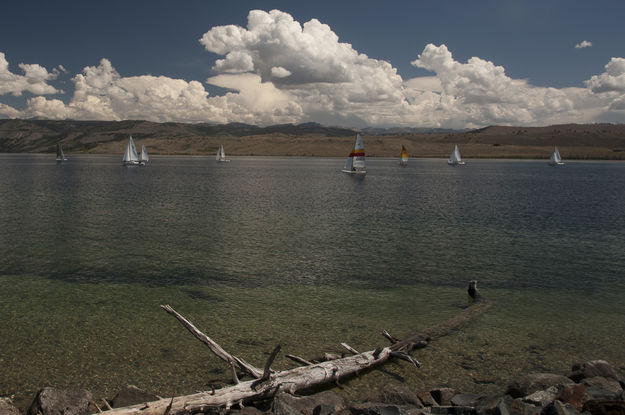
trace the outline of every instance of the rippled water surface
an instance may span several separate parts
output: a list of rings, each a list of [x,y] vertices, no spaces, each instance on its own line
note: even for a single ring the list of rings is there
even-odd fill
[[[191,393],[228,380],[227,368],[157,305],[169,303],[227,349],[260,367],[278,342],[285,352],[308,358],[339,350],[341,341],[364,351],[386,344],[379,331],[387,328],[396,338],[445,320],[466,306],[466,281],[477,279],[484,295],[496,303],[494,309],[470,326],[414,353],[424,366],[419,370],[395,363],[351,381],[342,393],[352,396],[387,383],[403,383],[412,387],[449,386],[468,391],[500,388],[513,374],[535,370],[567,371],[576,360],[602,358],[625,367],[625,304],[625,162],[569,162],[562,168],[550,168],[544,161],[470,160],[465,167],[451,168],[442,160],[411,160],[406,169],[389,159],[368,160],[368,174],[362,181],[339,173],[344,160],[313,158],[234,158],[232,162],[218,164],[210,157],[155,157],[147,168],[123,168],[117,156],[75,156],[63,165],[44,155],[0,155],[0,396],[13,394],[26,402],[40,386],[85,387],[98,396],[112,396],[120,385],[132,383],[160,394]],[[278,369],[292,366],[281,357],[274,363]]]

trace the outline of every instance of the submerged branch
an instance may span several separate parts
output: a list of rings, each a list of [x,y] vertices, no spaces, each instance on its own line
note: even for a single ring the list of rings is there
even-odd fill
[[[333,383],[340,387],[339,380],[383,364],[393,358],[406,360],[416,367],[420,366],[419,362],[408,354],[411,350],[425,346],[433,339],[444,336],[465,325],[487,311],[492,305],[484,301],[477,301],[469,307],[443,323],[430,327],[402,340],[398,340],[386,332],[385,336],[394,344],[390,346],[360,353],[345,343],[341,344],[354,355],[334,360],[317,363],[313,363],[291,355],[286,356],[305,365],[293,369],[276,372],[271,371],[270,367],[281,347],[276,347],[267,361],[263,371],[229,354],[213,341],[201,332],[191,323],[169,306],[162,306],[167,312],[175,317],[197,338],[206,344],[218,356],[230,364],[234,373],[234,365],[256,378],[217,390],[164,399],[143,404],[105,411],[111,415],[129,415],[141,413],[143,415],[188,415],[206,411],[212,408],[229,408],[233,405],[240,405],[270,399],[281,390],[291,393],[317,386]],[[238,381],[235,374],[233,378]]]

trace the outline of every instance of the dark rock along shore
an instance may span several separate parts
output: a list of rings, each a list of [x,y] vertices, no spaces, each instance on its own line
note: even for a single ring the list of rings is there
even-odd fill
[[[212,408],[208,413],[258,414],[267,413],[282,415],[328,415],[332,414],[371,415],[521,415],[574,415],[578,414],[603,415],[625,415],[625,377],[606,361],[597,360],[573,365],[571,373],[564,375],[548,373],[533,373],[512,380],[503,394],[491,396],[483,394],[467,394],[447,388],[414,391],[402,386],[387,387],[364,402],[349,402],[332,391],[326,391],[306,396],[296,396],[285,393],[278,394],[272,401],[242,408],[234,407],[229,410],[222,408]],[[104,400],[99,404],[93,400],[91,393],[85,390],[62,390],[51,388],[44,388],[39,391],[27,411],[26,415],[79,415],[101,411],[106,412],[107,407],[117,408],[156,400],[160,397],[128,385],[112,399]],[[0,398],[0,415],[20,415],[20,411],[12,405],[9,398]]]

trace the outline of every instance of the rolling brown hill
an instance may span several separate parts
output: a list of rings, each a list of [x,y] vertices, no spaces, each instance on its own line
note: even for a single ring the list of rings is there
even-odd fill
[[[290,124],[261,127],[236,123],[220,125],[172,123],[157,123],[145,121],[66,121],[12,119],[0,121],[0,152],[11,153],[53,153],[57,142],[62,144],[66,153],[122,154],[129,135],[133,136],[137,144],[145,144],[151,155],[166,154],[213,155],[222,143],[228,155],[322,156],[345,157],[352,147],[356,130],[336,127],[327,127],[312,123],[294,125]],[[397,157],[403,144],[411,157],[448,157],[454,144],[458,144],[464,158],[548,158],[555,144],[565,159],[625,159],[625,124],[567,124],[544,127],[516,127],[494,126],[468,131],[425,130],[421,129],[361,130],[368,156]]]

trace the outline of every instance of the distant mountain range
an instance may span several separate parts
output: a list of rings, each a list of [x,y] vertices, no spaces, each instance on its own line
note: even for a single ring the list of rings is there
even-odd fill
[[[136,142],[147,145],[152,155],[165,154],[214,154],[219,144],[224,144],[228,155],[342,156],[349,152],[357,131],[364,137],[368,155],[391,157],[398,156],[401,145],[406,146],[411,157],[447,157],[454,144],[459,144],[464,157],[547,157],[554,145],[558,145],[564,158],[600,158],[625,159],[625,124],[572,124],[541,127],[519,127],[493,126],[472,130],[459,130],[428,128],[367,128],[359,130],[325,126],[317,123],[285,124],[262,127],[243,123],[213,124],[158,123],[138,120],[115,121],[34,120],[6,119],[0,121],[0,152],[9,153],[25,152],[38,153],[53,153],[57,143],[61,143],[66,153],[122,154],[127,139],[131,134]]]

